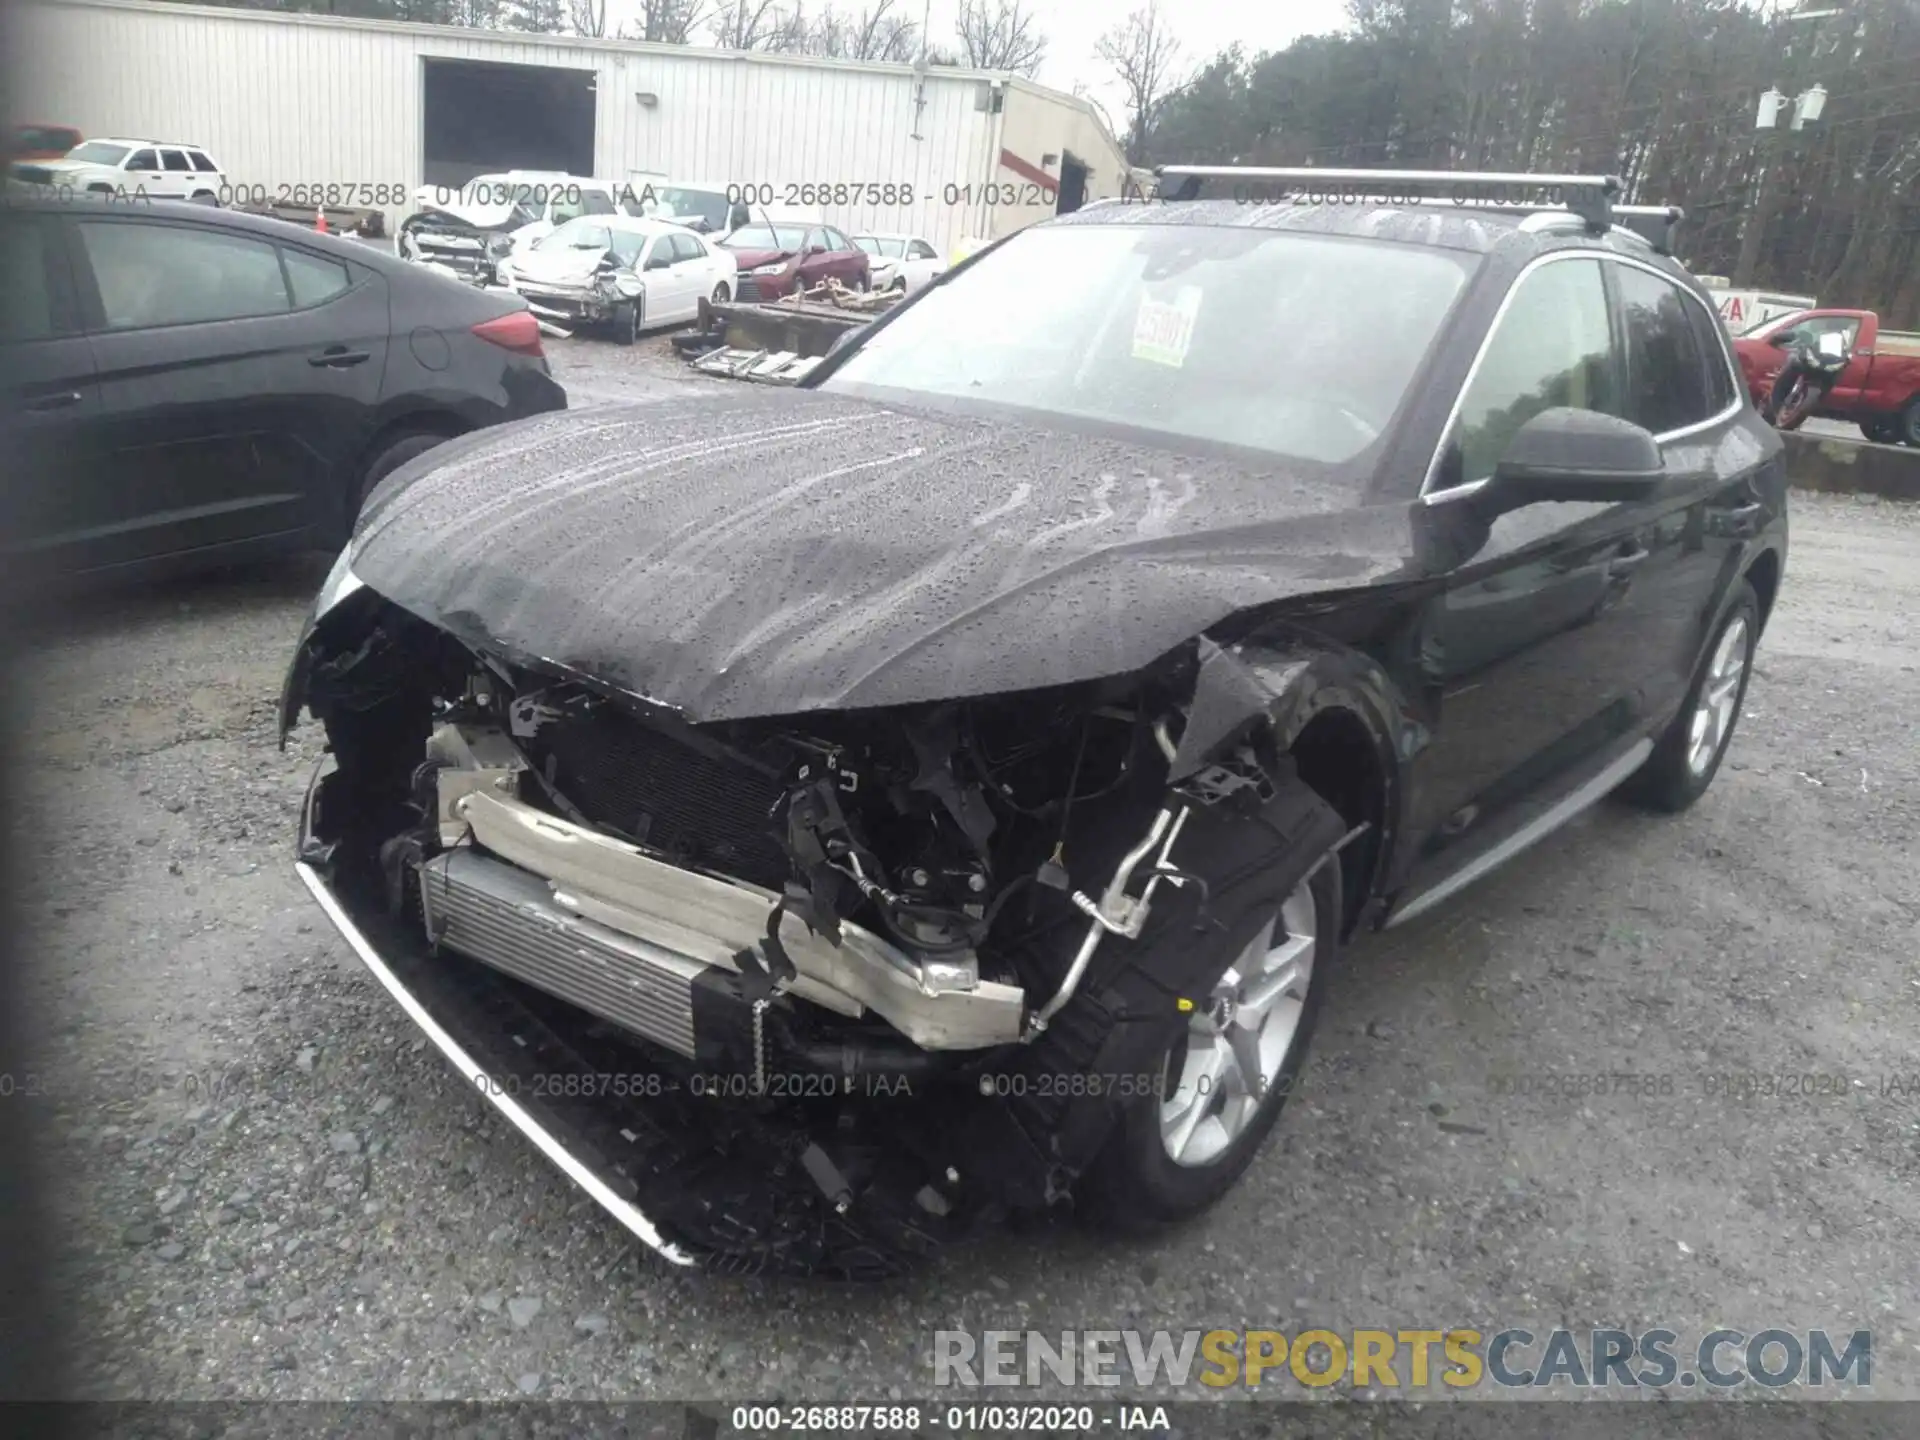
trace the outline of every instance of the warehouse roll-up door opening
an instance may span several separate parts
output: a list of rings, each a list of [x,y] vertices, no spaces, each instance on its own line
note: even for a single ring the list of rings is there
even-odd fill
[[[594,71],[540,66],[427,59],[423,61],[423,178],[427,185],[459,186],[479,174],[517,169],[556,171],[582,176],[593,175],[595,134],[596,78]]]

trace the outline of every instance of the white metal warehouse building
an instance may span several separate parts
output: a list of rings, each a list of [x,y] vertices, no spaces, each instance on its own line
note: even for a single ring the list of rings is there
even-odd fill
[[[1120,194],[1127,171],[1122,151],[1091,105],[1006,73],[848,61],[131,0],[37,0],[10,7],[8,52],[18,58],[10,119],[74,125],[85,134],[185,142],[208,149],[234,184],[274,196],[297,185],[353,185],[357,195],[400,194],[510,168],[562,170],[636,184],[659,180],[755,185],[755,200],[804,184],[912,187],[912,204],[873,203],[869,192],[824,207],[827,219],[846,228],[915,231],[945,249],[964,236],[997,236],[1089,199]],[[386,208],[390,227],[413,207],[405,199]]]

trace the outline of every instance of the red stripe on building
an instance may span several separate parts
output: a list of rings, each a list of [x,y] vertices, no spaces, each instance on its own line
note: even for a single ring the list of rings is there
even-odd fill
[[[1058,180],[1039,167],[1035,166],[1003,147],[999,157],[999,164],[1024,178],[1052,192],[1057,189]]]

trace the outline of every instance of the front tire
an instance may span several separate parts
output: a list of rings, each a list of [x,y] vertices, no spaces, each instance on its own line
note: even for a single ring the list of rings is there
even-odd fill
[[[1750,582],[1741,580],[1677,716],[1662,735],[1645,764],[1623,787],[1623,794],[1650,809],[1676,814],[1690,807],[1709,788],[1730,743],[1743,704],[1759,629],[1759,602]]]
[[[730,297],[728,286],[723,282],[716,285],[710,297],[710,303],[715,306],[727,303]]]
[[[1892,419],[1881,418],[1858,422],[1864,437],[1871,442],[1885,444],[1902,444],[1901,422],[1897,417]]]
[[[1149,1232],[1194,1217],[1220,1200],[1251,1165],[1295,1088],[1340,945],[1342,906],[1340,866],[1332,849],[1292,862],[1299,871],[1278,914],[1236,958],[1161,1057],[1164,1091],[1130,1100],[1100,1156],[1084,1176],[1079,1192],[1089,1216],[1105,1228],[1126,1232]]]
[[[1897,439],[1909,446],[1920,447],[1920,396],[1915,396],[1904,409],[1897,423]]]
[[[637,298],[622,307],[614,321],[614,339],[617,344],[626,347],[634,346],[639,340],[644,324],[644,304],[642,299]]]

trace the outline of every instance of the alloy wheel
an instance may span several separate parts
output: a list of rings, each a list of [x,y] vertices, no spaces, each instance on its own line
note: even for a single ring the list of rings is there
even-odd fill
[[[1739,702],[1741,684],[1749,659],[1749,630],[1745,615],[1737,616],[1727,627],[1714,650],[1690,724],[1687,766],[1696,776],[1708,773],[1731,731]]]
[[[1169,1056],[1160,1111],[1160,1132],[1167,1154],[1177,1165],[1198,1166],[1216,1161],[1246,1132],[1296,1046],[1313,971],[1319,926],[1318,908],[1309,877],[1287,898],[1271,930],[1260,935],[1223,974],[1204,1007],[1196,1007],[1186,1034]]]

